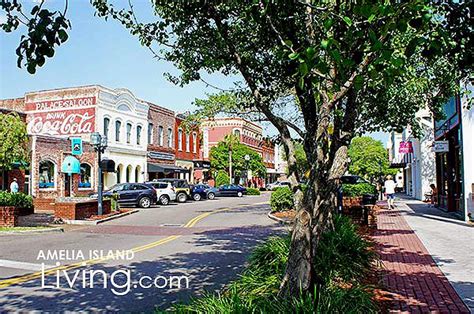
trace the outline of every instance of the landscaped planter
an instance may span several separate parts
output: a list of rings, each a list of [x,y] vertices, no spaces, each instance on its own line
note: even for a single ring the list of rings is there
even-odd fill
[[[361,197],[343,197],[342,202],[342,204],[343,208],[358,207],[362,207],[363,205],[363,198]]]
[[[18,222],[18,210],[16,207],[10,206],[0,206],[0,227],[13,227],[17,226]]]
[[[55,217],[68,220],[82,220],[90,218],[91,216],[98,215],[98,201],[94,199],[82,198],[60,198],[56,199],[54,207],[54,213]],[[103,214],[105,215],[111,212],[111,200],[103,200]]]

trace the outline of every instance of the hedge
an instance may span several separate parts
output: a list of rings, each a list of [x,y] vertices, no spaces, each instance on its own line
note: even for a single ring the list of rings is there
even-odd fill
[[[342,187],[343,192],[343,196],[350,197],[358,197],[362,196],[366,194],[372,194],[370,195],[376,194],[376,190],[374,186],[368,183],[359,183],[357,184],[343,184]]]
[[[4,191],[0,191],[0,206],[14,206],[18,208],[33,208],[33,201],[31,196],[21,193],[11,193]]]
[[[260,195],[261,193],[259,189],[249,187],[248,189],[247,187],[247,195]]]
[[[272,194],[270,199],[270,203],[272,212],[283,211],[293,209],[294,205],[293,196],[293,192],[287,187],[278,187]]]

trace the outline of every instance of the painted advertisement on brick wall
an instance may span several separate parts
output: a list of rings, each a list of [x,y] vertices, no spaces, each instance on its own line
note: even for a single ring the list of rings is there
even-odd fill
[[[26,103],[25,107],[27,114],[27,126],[28,134],[33,135],[76,135],[94,132],[95,120],[95,111],[96,97],[82,97],[82,98],[51,100]]]

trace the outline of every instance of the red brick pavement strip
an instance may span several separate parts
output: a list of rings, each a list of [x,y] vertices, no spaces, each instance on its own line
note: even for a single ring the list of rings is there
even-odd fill
[[[389,307],[390,312],[399,312],[422,313],[432,312],[439,313],[471,313],[438,267],[421,241],[410,227],[399,210],[388,210],[384,209],[379,212],[377,224],[379,229],[375,232],[374,238],[384,269],[384,289],[391,293],[392,303]]]

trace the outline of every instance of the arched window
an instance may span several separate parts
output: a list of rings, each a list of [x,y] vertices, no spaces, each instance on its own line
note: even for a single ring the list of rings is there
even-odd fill
[[[186,133],[185,138],[186,152],[190,152],[190,134],[188,133]]]
[[[129,165],[126,170],[126,182],[129,183],[132,175],[132,167],[133,166]]]
[[[137,132],[137,145],[140,145],[141,143],[141,138],[142,126],[138,125],[136,130]]]
[[[120,164],[117,168],[116,175],[117,175],[117,179],[116,181],[117,183],[121,183],[121,177],[122,167]]]
[[[55,186],[55,175],[56,177],[55,165],[54,163],[48,160],[44,160],[39,162],[39,188],[41,189],[54,188]]]
[[[233,130],[234,135],[238,137],[239,139],[240,137],[240,130],[236,129]]]
[[[181,128],[179,129],[178,130],[178,150],[181,151],[182,151],[182,146],[183,144],[182,142],[183,138],[182,140],[183,132]]]
[[[164,138],[164,133],[163,126],[159,126],[158,129],[158,142],[160,146],[163,146]]]
[[[151,123],[149,123],[148,128],[148,144],[152,144],[153,140],[153,124]]]
[[[135,169],[135,180],[134,180],[137,184],[139,181],[140,168],[138,165]]]
[[[80,166],[81,171],[79,179],[79,183],[78,187],[81,188],[90,188],[92,187],[91,178],[92,170],[91,172],[91,167],[89,164],[83,163]]]
[[[193,153],[197,153],[197,136],[196,132],[193,132],[193,139],[192,137],[193,143]]]
[[[126,143],[128,143],[128,145],[131,141],[131,135],[132,125],[131,123],[127,123],[126,128]]]
[[[115,123],[115,138],[116,142],[119,142],[120,140],[121,122],[118,119]]]
[[[168,129],[168,147],[171,147],[169,148],[173,147],[173,131],[171,127],[169,128]]]
[[[105,119],[104,117],[104,125],[103,134],[108,137],[109,127],[110,123],[110,119],[106,117]]]

